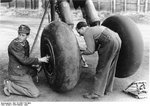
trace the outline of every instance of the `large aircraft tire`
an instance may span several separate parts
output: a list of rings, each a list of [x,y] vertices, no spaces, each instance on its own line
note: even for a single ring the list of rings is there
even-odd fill
[[[49,63],[44,63],[43,66],[44,71],[50,86],[52,89],[58,92],[63,92],[68,91],[74,88],[77,83],[79,79],[80,74],[79,69],[80,61],[80,57],[78,44],[75,36],[73,32],[70,27],[66,24],[62,22],[58,21],[54,21],[45,27],[42,33],[41,40],[41,55],[42,57],[48,55],[50,56]]]
[[[103,25],[109,28],[118,33],[122,41],[122,45],[118,61],[117,66],[116,74],[115,76],[119,78],[123,78],[128,77],[134,74],[138,69],[141,64],[142,61],[144,48],[143,43],[142,37],[140,32],[136,25],[130,18],[123,16],[118,15],[114,15],[107,18],[102,24]]]

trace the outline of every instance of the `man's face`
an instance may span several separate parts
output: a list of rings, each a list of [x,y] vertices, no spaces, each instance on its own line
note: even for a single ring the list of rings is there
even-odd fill
[[[28,36],[28,34],[20,33],[19,38],[21,41],[22,42],[26,40]]]
[[[79,29],[76,29],[78,33],[82,36],[83,36],[84,32],[84,27],[83,27]]]

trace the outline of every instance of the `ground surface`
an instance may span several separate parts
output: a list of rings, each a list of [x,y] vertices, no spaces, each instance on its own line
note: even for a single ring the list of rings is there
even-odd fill
[[[66,93],[60,94],[53,91],[52,91],[47,83],[45,76],[42,71],[40,74],[39,83],[36,84],[39,89],[41,93],[40,97],[36,98],[36,99],[25,97],[13,95],[14,96],[7,97],[3,94],[2,87],[2,82],[5,77],[6,77],[7,71],[8,60],[7,49],[8,45],[12,39],[14,39],[17,35],[17,29],[20,24],[28,24],[31,28],[31,35],[29,38],[30,45],[32,45],[35,36],[40,22],[40,19],[36,18],[21,18],[6,16],[0,16],[0,67],[0,101],[42,101],[46,102],[53,101],[94,101],[92,100],[84,99],[81,95],[88,91],[87,90],[91,88],[92,84],[90,77],[94,74],[95,71],[97,55],[96,54],[89,56],[85,57],[88,62],[89,66],[89,68],[85,69],[81,69],[83,70],[83,74],[82,74],[78,85],[71,91]],[[138,71],[132,76],[130,77],[121,79],[117,78],[115,79],[114,88],[114,92],[96,101],[101,101],[105,102],[112,101],[129,101],[140,102],[145,101],[148,99],[143,99],[139,100],[132,97],[123,93],[122,90],[126,88],[131,82],[136,81],[142,80],[146,80],[149,86],[149,53],[150,29],[150,25],[146,24],[137,24],[137,25],[141,32],[143,36],[144,44],[144,56],[142,64]],[[40,42],[39,38],[37,43],[36,44],[36,49],[34,49],[34,54],[33,52],[32,56],[39,56],[40,52],[39,45],[40,47]],[[43,27],[47,24],[47,19],[46,21],[45,19]]]

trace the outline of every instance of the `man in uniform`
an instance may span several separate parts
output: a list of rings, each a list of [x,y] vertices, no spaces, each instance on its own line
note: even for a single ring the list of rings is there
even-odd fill
[[[4,83],[4,91],[5,95],[10,96],[11,94],[22,95],[30,97],[38,97],[40,93],[39,92],[39,91],[35,85],[32,79],[33,75],[34,77],[36,72],[35,68],[31,67],[34,65],[38,65],[43,62],[47,63],[49,59],[49,56],[47,56],[40,58],[35,58],[29,57],[29,44],[27,40],[28,37],[30,33],[30,28],[26,25],[20,25],[20,26],[18,29],[18,37],[16,38],[9,44],[8,49],[9,62],[8,67],[8,77],[7,81],[5,78]]]
[[[77,32],[82,36],[84,36],[85,41],[87,46],[86,50],[80,52],[84,55],[89,55],[94,53],[96,51],[98,52],[99,60],[98,58],[98,63],[96,69],[96,73],[94,76],[94,84],[92,92],[87,93],[82,97],[93,99],[97,99],[111,92],[112,92],[116,69],[117,62],[121,46],[121,41],[117,33],[116,33],[108,28],[104,27],[105,26],[100,26],[88,27],[86,23],[84,22],[79,22],[76,27]]]

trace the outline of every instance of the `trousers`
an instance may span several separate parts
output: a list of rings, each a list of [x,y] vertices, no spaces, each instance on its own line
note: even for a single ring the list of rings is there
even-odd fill
[[[39,91],[35,85],[33,81],[31,76],[27,74],[23,76],[15,76],[11,75],[10,77],[9,90],[10,93],[13,94],[19,95],[26,96],[34,98],[39,96]]]
[[[114,32],[107,28],[102,32],[102,33],[99,38],[99,48],[97,49],[99,58],[98,61],[98,63],[96,69],[96,73],[94,77],[94,85],[93,92],[97,94],[98,95],[103,96],[108,93],[111,92],[112,92],[116,69],[118,57],[119,57],[119,53],[121,48],[121,40],[117,33]]]

